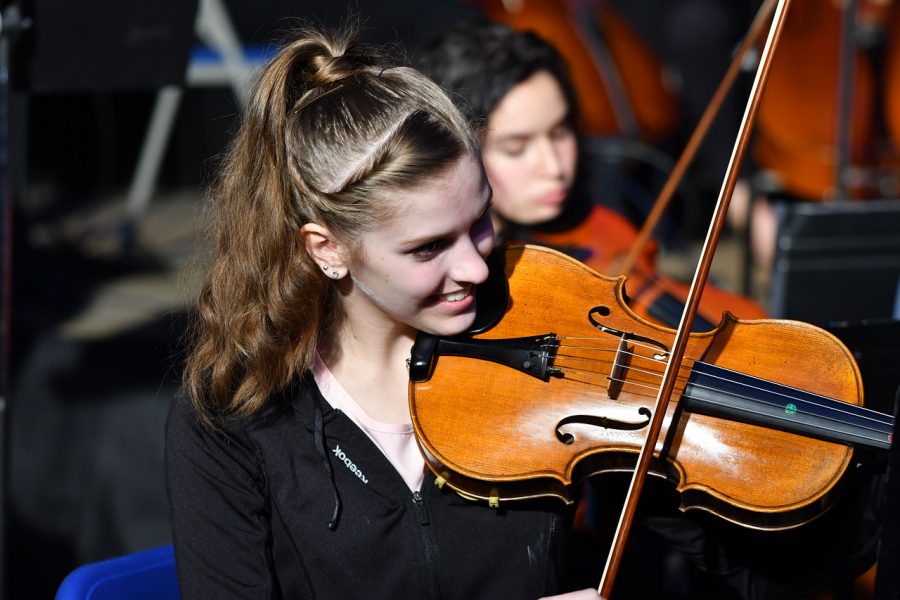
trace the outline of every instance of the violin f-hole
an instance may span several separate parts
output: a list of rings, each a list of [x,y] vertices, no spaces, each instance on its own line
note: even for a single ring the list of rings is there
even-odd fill
[[[652,415],[651,411],[646,407],[639,407],[637,413],[645,418],[637,421],[626,421],[603,416],[591,415],[572,415],[560,420],[556,427],[556,436],[558,440],[565,444],[570,445],[575,442],[575,436],[570,433],[562,431],[561,428],[568,424],[577,423],[598,426],[608,429],[615,429],[625,431],[633,431],[641,429],[647,426],[650,422]]]
[[[603,305],[592,307],[588,312],[588,320],[593,326],[602,332],[625,339],[643,342],[660,348],[663,352],[654,354],[652,358],[658,361],[667,360],[670,350],[667,346],[655,339],[635,334],[631,332],[625,332],[608,326],[601,323],[598,317],[602,318],[610,315],[612,310],[608,307]]]

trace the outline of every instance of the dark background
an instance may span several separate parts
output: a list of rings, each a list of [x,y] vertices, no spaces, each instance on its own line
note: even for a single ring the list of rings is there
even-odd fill
[[[12,259],[11,338],[9,342],[5,459],[5,582],[7,597],[51,597],[66,573],[79,564],[170,542],[163,476],[163,428],[169,403],[177,392],[182,341],[196,281],[187,265],[195,252],[192,224],[203,187],[215,173],[216,160],[234,126],[239,107],[227,87],[187,89],[170,139],[150,212],[131,238],[123,216],[124,199],[159,85],[180,82],[192,45],[193,1],[142,2],[43,0],[25,3],[24,11],[33,18],[33,29],[16,40],[12,56],[14,90],[11,102]],[[683,143],[728,62],[728,48],[738,39],[756,3],[721,0],[623,0],[615,4],[682,80],[683,129],[660,145],[669,154]],[[349,15],[360,15],[368,41],[398,44],[414,58],[417,48],[444,25],[478,14],[473,5],[459,1],[360,0],[349,5],[339,2],[227,0],[226,6],[243,42],[268,44],[301,20],[338,24]],[[703,192],[726,162],[733,126],[717,127],[692,174],[695,186]],[[113,290],[121,306],[102,302]],[[117,309],[140,317],[115,320]]]

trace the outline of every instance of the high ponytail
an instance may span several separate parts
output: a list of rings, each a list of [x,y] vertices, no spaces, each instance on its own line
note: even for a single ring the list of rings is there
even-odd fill
[[[310,367],[319,336],[340,317],[336,288],[306,253],[299,230],[308,222],[320,223],[349,243],[390,216],[392,210],[383,200],[390,190],[407,188],[446,169],[463,155],[477,156],[477,146],[465,119],[438,87],[418,72],[389,59],[378,50],[358,44],[353,30],[335,33],[306,28],[295,35],[260,73],[252,92],[243,121],[223,161],[221,175],[210,193],[208,233],[212,254],[210,268],[198,302],[193,343],[184,372],[185,388],[203,419],[219,414],[246,416],[259,411],[273,394]]]

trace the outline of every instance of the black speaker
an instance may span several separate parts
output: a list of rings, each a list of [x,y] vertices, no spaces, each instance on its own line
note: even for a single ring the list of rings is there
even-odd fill
[[[183,83],[190,50],[194,42],[194,23],[198,6],[198,0],[155,0],[149,3],[130,0],[34,0],[26,9],[32,18],[32,29],[18,46],[15,61],[20,74],[24,76],[17,84],[33,93],[144,89]]]

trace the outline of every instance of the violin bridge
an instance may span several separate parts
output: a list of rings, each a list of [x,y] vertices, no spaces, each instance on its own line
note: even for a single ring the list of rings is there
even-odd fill
[[[608,382],[607,392],[610,399],[616,400],[624,384],[624,378],[628,360],[627,358],[628,354],[625,333],[620,338],[620,339],[609,377],[607,378]]]

